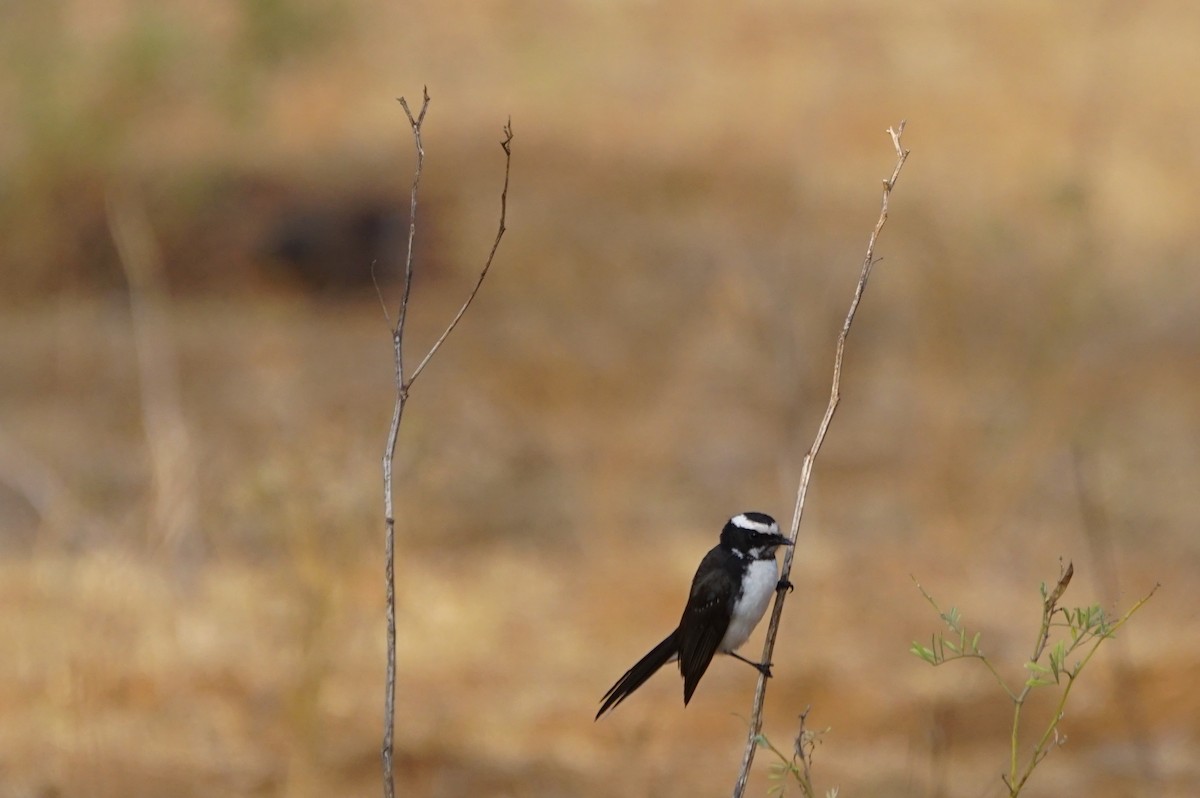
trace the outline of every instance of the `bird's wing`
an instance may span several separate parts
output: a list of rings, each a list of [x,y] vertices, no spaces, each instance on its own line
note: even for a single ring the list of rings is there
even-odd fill
[[[728,561],[734,554],[717,546],[709,552],[702,562],[693,581],[689,599],[684,611],[679,630],[679,662],[684,681],[684,703],[687,704],[711,661],[728,627],[738,586]]]

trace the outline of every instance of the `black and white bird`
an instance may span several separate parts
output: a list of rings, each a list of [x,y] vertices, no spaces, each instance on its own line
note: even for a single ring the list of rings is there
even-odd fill
[[[706,554],[695,573],[689,597],[678,627],[624,674],[604,695],[596,719],[628,697],[665,664],[678,660],[684,683],[684,705],[688,703],[716,652],[727,654],[749,664],[767,676],[771,676],[769,663],[758,663],[740,656],[735,650],[745,643],[763,616],[774,592],[791,588],[790,584],[780,580],[775,554],[779,546],[792,545],[791,541],[779,533],[779,527],[771,516],[757,512],[746,512],[734,516],[724,525],[719,544]]]

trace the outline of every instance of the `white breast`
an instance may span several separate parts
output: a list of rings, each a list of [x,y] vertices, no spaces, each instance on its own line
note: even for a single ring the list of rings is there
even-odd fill
[[[742,593],[735,602],[729,626],[718,647],[718,651],[727,652],[734,651],[744,644],[765,613],[778,582],[778,568],[775,558],[751,561],[744,581]]]

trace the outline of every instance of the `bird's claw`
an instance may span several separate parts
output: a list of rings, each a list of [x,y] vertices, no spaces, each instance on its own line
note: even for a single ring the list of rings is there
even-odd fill
[[[795,586],[786,578],[781,578],[778,582],[776,588],[777,591],[784,591],[789,593],[795,590]]]
[[[771,670],[773,663],[757,663],[756,667],[763,676],[767,678],[774,678]]]

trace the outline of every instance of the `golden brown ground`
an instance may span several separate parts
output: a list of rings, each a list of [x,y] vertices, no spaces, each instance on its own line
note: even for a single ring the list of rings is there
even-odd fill
[[[591,719],[602,691],[675,622],[694,565],[730,512],[754,508],[787,517],[801,460],[826,400],[833,345],[892,156],[883,128],[907,116],[912,151],[848,354],[843,403],[818,463],[768,698],[767,735],[786,747],[801,709],[829,733],[817,753],[817,783],[853,796],[999,795],[1008,734],[1006,701],[973,662],[932,670],[906,652],[939,626],[909,576],[961,611],[1014,682],[1037,630],[1038,588],[1068,558],[1077,568],[1066,602],[1124,609],[1159,581],[1164,588],[1084,674],[1062,724],[1068,739],[1036,773],[1028,795],[1187,796],[1200,793],[1200,644],[1196,639],[1200,554],[1200,284],[1192,251],[1197,201],[1194,5],[1164,1],[1145,4],[1009,3],[984,9],[868,3],[783,4],[515,3],[365,4],[347,18],[314,0],[246,27],[245,8],[190,4],[155,13],[133,3],[21,5],[20,26],[6,27],[5,119],[0,150],[12,178],[0,217],[7,243],[0,350],[0,796],[375,795],[383,676],[380,458],[391,404],[390,340],[372,293],[315,299],[223,258],[179,279],[189,251],[221,252],[237,216],[203,205],[211,174],[300,176],[311,194],[344,196],[359,180],[400,200],[409,177],[408,137],[392,97],[431,88],[427,190],[437,198],[441,269],[419,285],[411,332],[415,352],[432,339],[465,290],[494,232],[501,123],[511,113],[517,135],[509,236],[479,303],[415,389],[398,451],[399,784],[405,795],[724,795],[734,778],[753,681],[744,665],[718,661],[686,711],[675,674],[662,673],[602,723]],[[87,260],[112,262],[101,200],[111,182],[140,185],[174,284],[167,327],[147,330],[178,364],[177,400],[143,391],[124,277]],[[155,426],[156,400],[179,414],[182,426]],[[766,792],[768,757],[760,755],[750,794]],[[1050,708],[1044,701],[1028,711],[1039,728]]]

